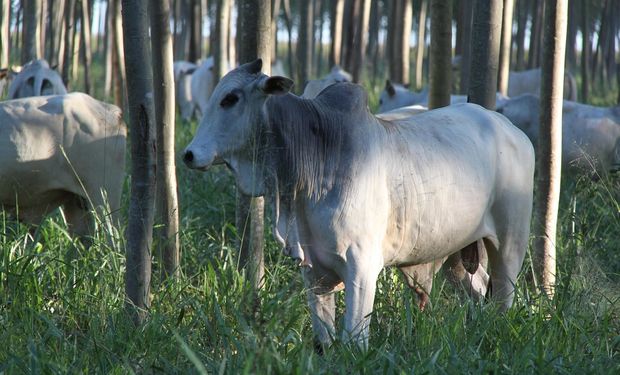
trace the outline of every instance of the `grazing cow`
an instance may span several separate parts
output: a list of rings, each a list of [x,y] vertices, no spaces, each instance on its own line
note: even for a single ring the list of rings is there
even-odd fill
[[[564,173],[568,175],[585,172],[604,174],[620,163],[620,107],[597,107],[570,101],[563,101],[562,130],[562,166]],[[530,94],[525,94],[518,97],[511,99],[498,108],[497,111],[503,114],[525,133],[536,146],[538,142],[540,114],[540,103],[538,97]]]
[[[418,105],[428,107],[429,95],[429,90],[425,89],[419,92],[410,91],[407,86],[393,83],[388,79],[384,89],[380,94],[378,113],[383,113],[406,106]],[[467,96],[463,95],[451,95],[451,104],[463,103],[467,102]],[[509,98],[497,92],[496,97],[497,105],[499,105]]]
[[[515,97],[527,93],[536,95],[540,95],[540,91],[542,75],[540,68],[521,71],[511,71],[509,74],[508,97]],[[575,101],[577,100],[577,86],[574,76],[568,72],[565,72],[564,77],[564,98],[568,100]]]
[[[409,269],[441,262],[445,258],[482,241],[486,247],[491,271],[492,295],[504,310],[510,307],[514,297],[514,289],[528,243],[533,190],[534,151],[529,139],[503,116],[473,104],[462,104],[415,115],[403,120],[388,121],[375,117],[368,111],[366,94],[360,86],[348,83],[333,84],[312,101],[288,93],[294,83],[289,78],[261,75],[261,59],[234,69],[221,79],[208,103],[207,111],[194,138],[184,151],[184,161],[191,168],[203,170],[214,164],[226,164],[235,176],[238,188],[248,195],[272,195],[275,217],[274,235],[285,247],[285,251],[299,262],[307,286],[315,333],[322,344],[329,344],[334,331],[335,313],[333,291],[345,286],[345,338],[352,338],[366,348],[377,278],[383,267],[398,266],[407,274]]]
[[[106,199],[114,217],[120,206],[121,193],[124,176],[126,126],[122,120],[120,108],[98,101],[83,93],[73,93],[65,95],[34,97],[0,102],[0,205],[18,219],[31,224],[38,224],[45,215],[62,205],[71,232],[81,236],[92,233],[94,221],[90,211],[94,209],[99,213],[106,213],[105,205]]]
[[[196,109],[196,105],[192,99],[191,83],[193,74],[198,67],[196,64],[185,61],[177,61],[173,64],[176,93],[176,101],[179,107],[180,114],[182,119],[188,121],[194,117]]]
[[[9,87],[8,99],[14,99],[35,96],[66,94],[67,90],[60,75],[54,70],[50,68],[46,60],[34,60],[23,66],[21,70],[13,79]]]
[[[304,98],[310,99],[314,98],[322,91],[327,87],[335,83],[342,82],[352,82],[352,78],[350,74],[342,69],[336,65],[332,69],[328,75],[321,79],[308,81],[305,87],[301,97]]]

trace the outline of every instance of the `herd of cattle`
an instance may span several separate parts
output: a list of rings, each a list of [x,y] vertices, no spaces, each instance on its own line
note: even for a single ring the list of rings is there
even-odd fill
[[[538,138],[540,69],[511,74],[508,98],[498,94],[496,112],[468,103],[465,96],[452,95],[452,106],[428,112],[428,92],[414,92],[389,80],[380,96],[379,114],[369,113],[366,92],[351,82],[351,75],[336,66],[325,78],[308,82],[301,97],[289,93],[294,83],[286,77],[279,62],[272,66],[272,77],[262,74],[260,60],[233,69],[215,85],[212,58],[197,64],[181,61],[174,64],[177,103],[182,119],[198,118],[201,123],[193,140],[183,152],[183,161],[191,168],[203,170],[214,164],[226,164],[233,172],[239,189],[249,195],[269,195],[274,206],[274,234],[286,253],[298,261],[306,284],[314,331],[321,344],[329,344],[335,335],[335,291],[346,289],[345,335],[365,347],[378,274],[384,266],[397,266],[418,297],[421,309],[427,303],[434,274],[442,268],[449,280],[464,287],[473,298],[483,298],[492,284],[492,295],[504,310],[512,304],[515,283],[528,246],[533,193],[534,149]],[[0,75],[11,76],[7,100],[0,102],[0,206],[20,220],[36,224],[51,211],[62,205],[71,232],[81,236],[92,233],[95,214],[117,216],[124,176],[127,131],[120,109],[80,93],[68,93],[60,77],[43,59],[26,64],[19,72],[3,70]],[[574,79],[568,75],[563,110],[563,168],[568,174],[609,172],[620,162],[620,107],[602,108],[574,102]]]

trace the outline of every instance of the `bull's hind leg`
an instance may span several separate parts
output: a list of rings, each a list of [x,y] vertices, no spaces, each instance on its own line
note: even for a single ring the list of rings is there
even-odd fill
[[[499,303],[501,311],[505,311],[511,307],[514,299],[514,295],[517,277],[521,269],[527,247],[528,237],[526,232],[521,236],[517,236],[510,231],[508,234],[499,238],[500,242],[500,247],[498,248],[493,241],[486,239],[484,242],[488,252],[491,275],[491,281],[492,285],[491,292],[491,297]]]
[[[441,267],[443,260],[437,260],[437,261],[425,264],[410,266],[399,267],[405,278],[407,285],[416,293],[419,309],[423,311],[425,307],[429,302],[429,296],[432,289],[433,279],[435,274]]]
[[[443,267],[443,271],[448,281],[458,288],[462,288],[473,300],[478,301],[483,300],[487,291],[489,280],[489,276],[485,269],[488,264],[488,257],[482,240],[478,240],[458,252],[451,255],[446,261]]]

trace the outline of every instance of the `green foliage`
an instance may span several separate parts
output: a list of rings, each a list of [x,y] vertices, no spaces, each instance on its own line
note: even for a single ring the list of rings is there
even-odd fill
[[[206,173],[190,171],[179,164],[178,172],[180,201],[183,274],[176,280],[160,281],[158,260],[155,256],[150,317],[143,326],[134,327],[124,308],[124,280],[125,264],[122,240],[109,245],[105,238],[105,227],[94,237],[92,246],[87,249],[69,236],[61,214],[50,216],[32,235],[26,227],[0,215],[0,342],[7,343],[0,353],[0,373],[254,373],[523,373],[616,373],[620,371],[620,292],[618,285],[620,266],[620,223],[618,178],[579,181],[562,199],[557,296],[550,301],[536,294],[528,277],[529,261],[525,264],[514,307],[506,314],[498,313],[493,304],[474,305],[438,278],[431,297],[433,306],[423,313],[418,310],[413,295],[403,284],[399,273],[389,269],[380,274],[368,353],[338,341],[322,357],[314,353],[311,326],[300,273],[267,233],[265,288],[255,295],[237,268],[234,221],[234,184],[229,172],[219,168]],[[178,150],[189,142],[197,123],[178,123]],[[571,234],[570,196],[577,196],[576,235]],[[370,93],[371,106],[375,105],[379,84]],[[344,308],[342,292],[338,297],[339,314]]]

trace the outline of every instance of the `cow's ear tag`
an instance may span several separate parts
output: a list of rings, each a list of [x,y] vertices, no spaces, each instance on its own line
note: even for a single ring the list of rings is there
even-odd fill
[[[279,76],[273,76],[267,78],[262,81],[261,86],[262,91],[266,94],[271,95],[282,95],[287,93],[291,90],[294,85],[294,81],[288,78]]]

